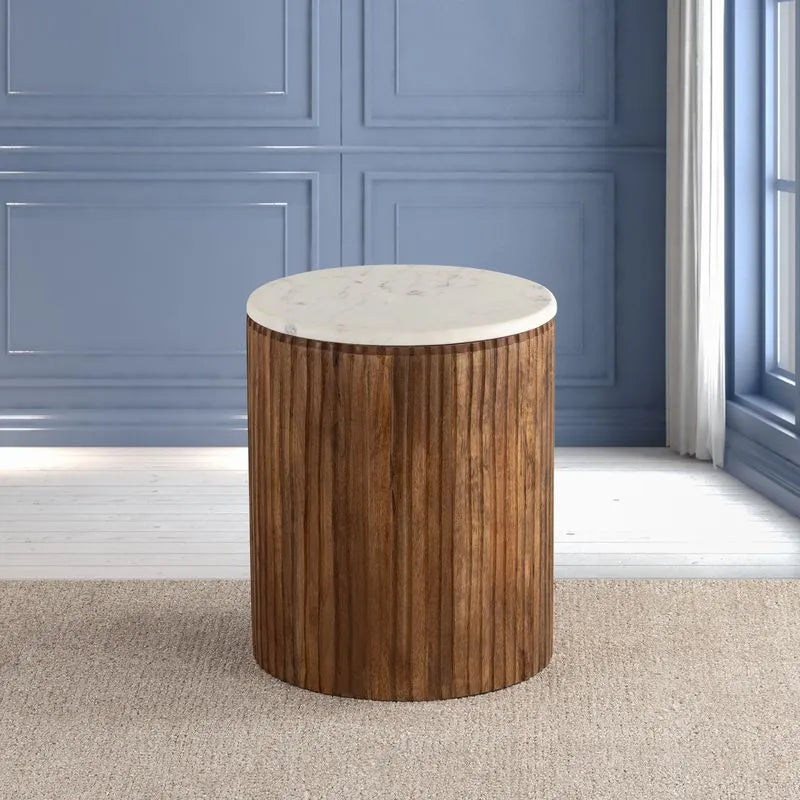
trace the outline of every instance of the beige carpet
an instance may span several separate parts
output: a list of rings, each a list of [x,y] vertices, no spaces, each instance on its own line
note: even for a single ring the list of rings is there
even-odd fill
[[[556,655],[546,671],[522,685],[472,699],[420,704],[371,703],[319,696],[281,683],[261,671],[250,658],[248,623],[248,584],[240,582],[140,582],[0,583],[0,798],[12,800],[36,798],[534,798],[644,800],[648,798],[788,800],[800,797],[800,581],[561,581],[557,587]]]

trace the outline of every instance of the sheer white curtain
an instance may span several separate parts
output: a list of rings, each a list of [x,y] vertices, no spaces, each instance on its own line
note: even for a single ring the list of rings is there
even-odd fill
[[[667,278],[667,443],[672,449],[723,465],[725,430],[725,336],[724,99],[724,0],[668,0],[668,77],[666,264]]]

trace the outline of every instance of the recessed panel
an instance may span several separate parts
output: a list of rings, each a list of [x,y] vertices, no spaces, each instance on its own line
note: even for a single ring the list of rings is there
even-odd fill
[[[5,96],[0,99],[0,122],[13,125],[26,121],[58,121],[70,125],[109,125],[119,122],[166,125],[253,124],[260,122],[284,126],[317,126],[319,97],[319,0],[135,0],[8,0],[5,21]]]
[[[14,94],[79,95],[157,95],[270,94],[286,92],[286,0],[191,0],[136,0],[8,0],[8,91]]]
[[[496,0],[490,4],[480,0],[398,0],[382,3],[364,3],[364,120],[367,127],[402,126],[427,127],[523,127],[558,124],[581,125],[609,125],[613,118],[613,1],[601,0]]]
[[[5,188],[6,271],[6,351],[12,359],[62,363],[74,356],[99,358],[108,367],[108,358],[207,356],[241,357],[244,350],[245,301],[250,292],[264,282],[316,265],[315,173],[283,174],[271,178],[264,174],[240,180],[222,179],[137,181],[133,180],[38,182],[17,191],[10,185]],[[126,374],[121,360],[116,374]]]
[[[520,275],[545,285],[555,293],[558,303],[556,347],[559,385],[602,386],[614,383],[614,272],[613,249],[614,211],[613,177],[605,173],[366,173],[364,251],[366,263],[434,263],[472,266]]]
[[[464,96],[577,94],[583,92],[583,0],[562,0],[557,4],[544,0],[506,0],[490,3],[480,0],[445,1],[432,3],[428,0],[395,0],[395,56],[396,92],[400,95],[459,95]],[[442,59],[442,49],[446,47],[447,57]]]
[[[43,205],[9,206],[9,351],[23,353],[85,354],[95,353],[132,354],[216,353],[240,350],[242,298],[262,281],[281,276],[285,262],[285,206],[272,204],[172,206],[82,205]],[[203,324],[194,327],[189,321],[196,311]]]

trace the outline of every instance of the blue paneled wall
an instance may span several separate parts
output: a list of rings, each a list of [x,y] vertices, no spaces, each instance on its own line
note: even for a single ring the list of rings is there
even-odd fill
[[[4,259],[0,306],[5,347],[0,348],[0,443],[131,444],[236,444],[245,442],[244,301],[255,285],[284,274],[345,263],[427,262],[486,266],[539,280],[557,293],[557,437],[561,444],[662,444],[664,436],[664,278],[665,0],[267,0],[137,0],[7,0],[3,31],[5,91],[0,97],[0,232]]]

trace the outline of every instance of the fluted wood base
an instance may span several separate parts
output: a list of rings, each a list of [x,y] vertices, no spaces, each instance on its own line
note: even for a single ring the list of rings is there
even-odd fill
[[[334,695],[387,700],[440,699],[481,693],[517,683],[544,668],[551,657],[553,629],[553,321],[528,333],[482,342],[424,347],[363,347],[303,339],[273,332],[248,319],[248,387],[251,529],[252,628],[255,659],[268,673],[298,686]]]

